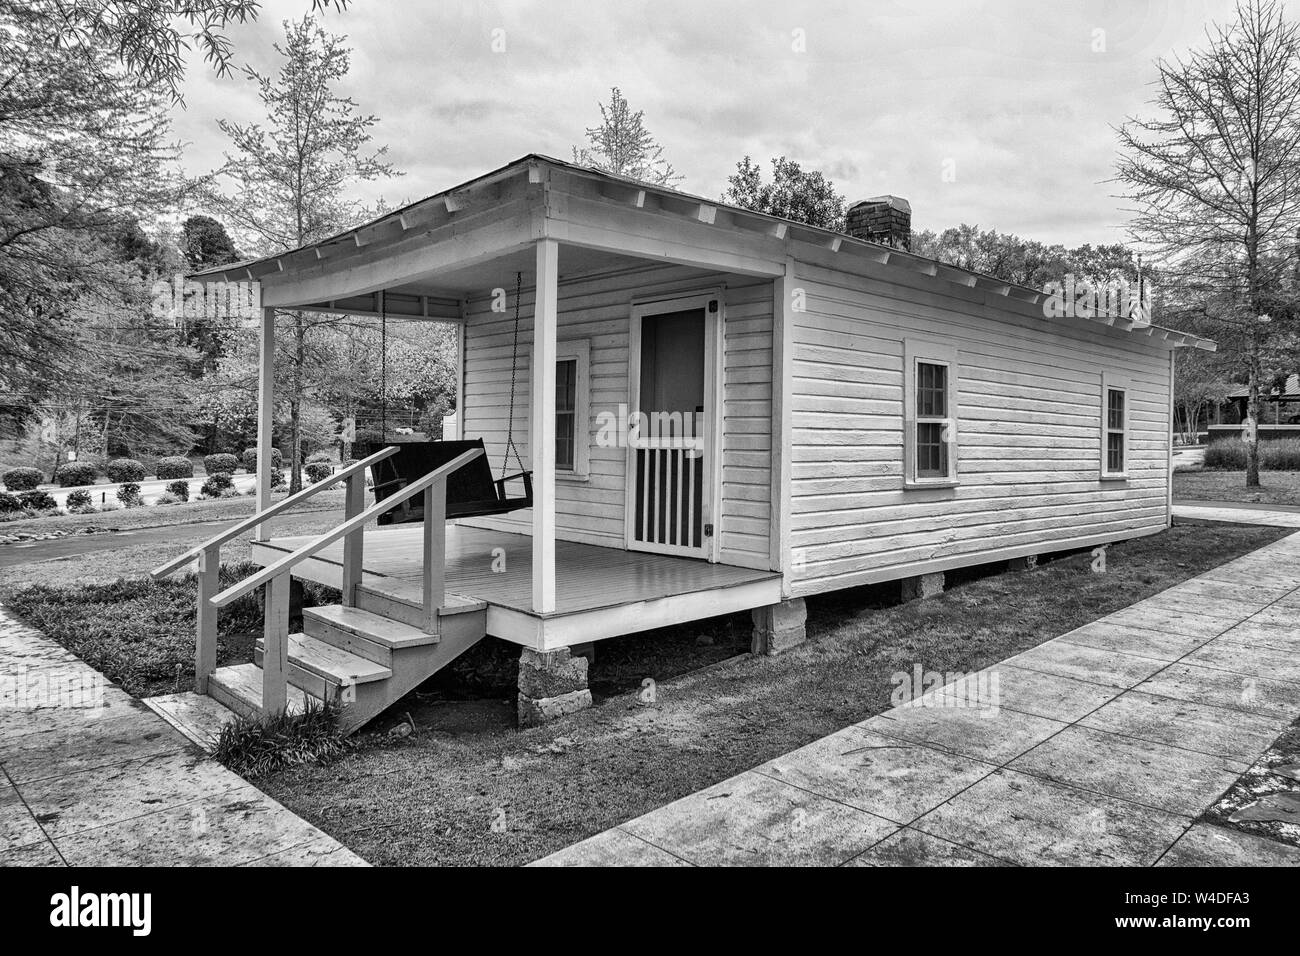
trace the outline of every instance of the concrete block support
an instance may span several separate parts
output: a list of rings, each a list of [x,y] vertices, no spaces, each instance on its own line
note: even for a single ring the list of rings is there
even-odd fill
[[[775,655],[802,644],[806,638],[806,606],[802,597],[752,610],[753,627],[751,645],[752,654]]]
[[[944,572],[934,572],[906,578],[901,581],[901,593],[902,601],[906,602],[918,599],[924,599],[936,597],[943,593],[945,578]]]
[[[1028,555],[1023,557],[1010,559],[1007,563],[1007,571],[1026,571],[1036,569],[1038,562],[1038,555]]]
[[[526,648],[521,651],[518,681],[518,723],[521,728],[536,726],[591,706],[592,700],[588,684],[588,660],[582,656],[573,656],[568,647],[546,652]]]

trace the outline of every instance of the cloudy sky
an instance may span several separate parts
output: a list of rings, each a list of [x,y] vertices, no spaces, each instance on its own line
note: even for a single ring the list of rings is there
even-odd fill
[[[863,0],[840,2],[625,0],[453,2],[418,0],[354,0],[349,10],[322,16],[327,30],[347,35],[355,53],[346,92],[380,120],[375,135],[405,178],[359,189],[364,198],[400,203],[439,191],[532,151],[568,159],[615,84],[638,110],[693,193],[718,196],[740,157],[788,156],[827,174],[850,200],[891,192],[912,201],[915,228],[941,228],[963,222],[1067,244],[1122,240],[1126,215],[1111,178],[1115,148],[1112,125],[1146,109],[1156,60],[1204,43],[1206,23],[1231,19],[1232,0]],[[219,164],[224,143],[217,118],[246,122],[260,117],[251,82],[239,78],[219,79],[195,63],[186,91],[187,109],[175,119],[192,172]],[[276,68],[271,44],[282,35],[281,21],[309,10],[309,0],[266,0],[260,22],[231,31],[240,59],[262,69]]]

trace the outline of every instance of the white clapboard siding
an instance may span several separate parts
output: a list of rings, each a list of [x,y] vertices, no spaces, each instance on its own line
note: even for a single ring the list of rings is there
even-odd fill
[[[790,532],[792,595],[807,594],[915,573],[918,569],[972,564],[1010,551],[1055,550],[1067,543],[1113,540],[1160,529],[1166,521],[1169,394],[1167,349],[1145,336],[1122,337],[1085,323],[1042,322],[972,301],[839,272],[812,262],[796,264],[796,284],[805,291],[806,310],[793,313]],[[957,435],[958,486],[954,488],[904,489],[903,359],[905,338],[919,338],[955,348],[958,352]],[[1128,481],[1099,480],[1102,372],[1126,379],[1129,411]]]
[[[771,428],[771,287],[768,281],[732,276],[708,275],[680,267],[653,266],[560,281],[558,341],[583,340],[589,342],[589,474],[584,480],[559,475],[556,482],[557,536],[562,539],[621,547],[624,543],[626,448],[597,443],[601,412],[616,416],[620,405],[628,403],[629,318],[633,299],[683,294],[724,287],[724,386],[720,514],[715,521],[722,562],[766,569],[769,559]],[[507,282],[507,312],[493,312],[491,298],[472,298],[468,304],[465,342],[464,435],[483,438],[493,471],[499,475],[505,449],[513,328],[513,286]],[[526,287],[522,299],[514,415],[515,441],[528,468],[529,356],[532,338],[533,292]],[[476,520],[475,525],[528,533],[531,527],[530,512],[520,511],[506,517]]]

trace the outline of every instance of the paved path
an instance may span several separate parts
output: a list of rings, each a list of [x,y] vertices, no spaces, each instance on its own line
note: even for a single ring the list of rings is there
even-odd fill
[[[931,864],[1204,865],[1216,863],[1300,865],[1300,849],[1194,821],[1257,759],[1300,712],[1300,536],[1296,534],[989,668],[968,681],[947,686],[538,861],[543,865],[705,865],[738,864],[903,865]]]
[[[0,611],[0,867],[23,865],[366,865],[359,857],[203,754],[162,718],[108,682],[66,650]]]
[[[1267,505],[1261,506],[1224,502],[1188,504],[1176,502],[1174,506],[1174,517],[1201,520],[1300,528],[1300,511],[1270,509]]]

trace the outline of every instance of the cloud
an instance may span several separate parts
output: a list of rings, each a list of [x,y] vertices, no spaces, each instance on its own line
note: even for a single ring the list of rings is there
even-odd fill
[[[959,0],[806,3],[661,0],[651,3],[574,0],[429,3],[416,0],[355,0],[346,12],[324,15],[326,29],[348,35],[355,54],[346,90],[362,111],[380,116],[374,141],[387,146],[404,179],[358,187],[364,199],[418,199],[533,151],[567,158],[615,84],[638,109],[693,193],[718,196],[742,155],[763,162],[782,154],[825,172],[850,199],[889,192],[911,200],[917,228],[941,228],[964,221],[1051,242],[1105,242],[1123,239],[1124,203],[1113,197],[1114,125],[1143,110],[1156,59],[1202,42],[1206,20],[1231,17],[1231,0],[1180,3],[1091,0],[1071,6],[1019,0],[981,3]],[[252,84],[241,78],[219,79],[196,61],[186,88],[187,109],[176,117],[191,172],[218,165],[225,143],[216,119],[256,120],[259,112]],[[258,22],[231,31],[239,55],[260,69],[273,70],[281,20],[306,12],[308,0],[269,0]]]

